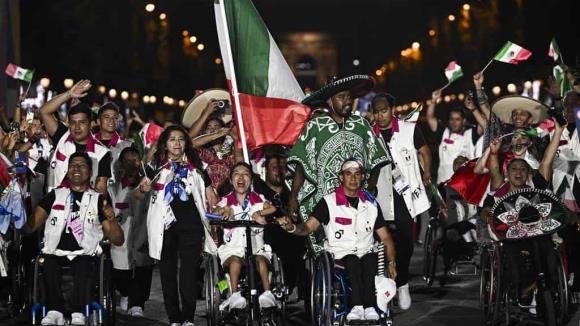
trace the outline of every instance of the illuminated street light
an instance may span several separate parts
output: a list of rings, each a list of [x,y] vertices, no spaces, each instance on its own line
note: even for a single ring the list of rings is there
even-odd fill
[[[492,89],[492,93],[496,96],[497,96],[501,93],[501,89],[500,86],[494,86]]]
[[[148,95],[144,95],[146,96],[143,96],[143,102],[146,104],[150,102],[150,97]]]
[[[430,29],[428,32],[428,34],[430,37],[434,37],[436,35],[436,31],[434,29]]]
[[[98,92],[101,94],[104,94],[106,91],[106,87],[102,85],[101,84],[98,88]]]
[[[375,71],[377,72],[375,72],[377,76],[381,76],[383,72],[379,69],[377,70]]]
[[[413,42],[412,45],[412,49],[415,50],[419,50],[420,46],[420,43],[418,42]]]
[[[134,99],[138,99],[139,96],[137,92],[133,92],[132,94],[131,92],[131,98]]]
[[[108,93],[109,97],[111,98],[115,98],[117,95],[117,91],[114,89],[110,89]]]
[[[149,97],[150,103],[155,104],[157,99],[156,98],[155,96],[151,96]]]
[[[444,101],[447,103],[450,102],[451,98],[449,95],[447,95],[444,97]]]
[[[462,93],[461,93],[457,95],[457,99],[460,101],[463,101],[465,99],[465,95]]]
[[[360,61],[358,59],[354,59],[353,61],[353,65],[355,66],[359,66],[360,65]]]
[[[46,78],[41,78],[40,83],[42,87],[46,89],[47,88],[50,86],[50,79],[45,77]]]
[[[216,65],[220,65],[222,63],[222,59],[218,57],[218,59],[217,57],[214,61]]]
[[[456,17],[453,15],[451,13],[448,17],[448,19],[451,23],[452,22],[456,20]]]
[[[151,3],[150,3],[145,6],[145,10],[148,12],[153,12],[155,9],[155,5]]]
[[[469,4],[465,4],[462,6],[463,10],[468,11],[470,10],[470,6]]]
[[[184,100],[179,100],[179,103],[178,103],[180,107],[185,107],[186,104]]]
[[[126,91],[122,91],[121,93],[121,97],[123,100],[127,100],[129,97],[129,93]]]
[[[507,91],[510,93],[516,93],[517,89],[516,85],[512,83],[511,83],[507,85]]]
[[[73,79],[68,78],[64,80],[64,85],[67,89],[72,87],[74,84],[74,83]]]
[[[200,51],[203,51],[205,47],[206,46],[202,43],[201,43],[197,45],[197,49]]]
[[[159,19],[161,20],[165,20],[167,17],[168,16],[164,13],[162,13],[159,15]]]
[[[530,81],[526,81],[524,84],[524,88],[529,89],[532,87],[532,82]]]
[[[195,36],[191,36],[189,39],[191,43],[195,43],[197,41],[197,37]]]
[[[187,30],[183,30],[185,31],[182,31],[182,36],[185,37],[189,36],[189,32]]]

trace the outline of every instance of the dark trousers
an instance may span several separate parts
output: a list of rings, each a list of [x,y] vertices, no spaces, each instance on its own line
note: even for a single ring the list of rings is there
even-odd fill
[[[414,248],[413,221],[407,209],[403,198],[393,190],[394,196],[394,211],[395,219],[394,223],[396,228],[395,232],[394,241],[396,252],[396,260],[397,272],[396,283],[398,287],[402,286],[408,283],[409,279],[409,267]]]
[[[164,232],[163,246],[159,266],[164,302],[166,310],[170,323],[180,323],[186,320],[193,322],[195,313],[197,296],[198,292],[196,287],[203,243],[203,230],[197,229],[182,229],[178,227],[179,222]],[[179,261],[179,288],[177,279],[178,269],[178,259]],[[181,298],[182,309],[180,309],[178,292]]]
[[[291,291],[297,285],[299,275],[305,274],[305,266],[302,259],[306,249],[304,239],[303,237],[296,237],[283,230],[277,225],[267,226],[264,233],[264,241],[271,246],[272,250],[281,260],[284,271],[284,281],[287,288]]]
[[[374,280],[377,273],[377,255],[373,253],[369,253],[359,259],[356,255],[348,255],[339,260],[336,260],[336,264],[340,265],[345,267],[349,278],[349,284],[351,288],[350,299],[350,306],[354,306],[361,305],[366,308],[371,307],[375,307],[376,303],[375,287]]]
[[[151,287],[153,266],[139,266],[132,270],[123,270],[113,269],[114,280],[116,289],[120,292],[122,296],[128,296],[128,306],[129,308],[137,306],[144,308],[145,301],[148,300]]]
[[[71,267],[73,279],[73,286],[71,300],[71,307],[74,312],[84,312],[84,306],[90,302],[93,277],[96,269],[95,257],[89,256],[78,256],[71,261],[66,257],[50,255],[45,255],[43,271],[44,281],[46,292],[46,306],[47,310],[55,310],[63,312],[64,308],[64,303],[63,292],[61,287],[62,281],[62,267],[67,266]]]

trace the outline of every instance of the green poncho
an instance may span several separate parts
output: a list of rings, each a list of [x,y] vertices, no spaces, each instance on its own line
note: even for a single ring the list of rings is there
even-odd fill
[[[305,181],[298,195],[299,211],[300,219],[305,222],[315,205],[326,195],[334,191],[340,182],[338,175],[340,167],[345,160],[351,158],[358,158],[364,163],[366,171],[370,171],[376,167],[390,162],[390,158],[384,146],[374,134],[368,121],[359,115],[352,115],[346,119],[344,125],[340,126],[328,114],[313,119],[308,122],[292,149],[288,161],[290,170],[294,171],[297,164],[302,164],[305,176]],[[322,248],[313,235],[308,239],[316,256]]]

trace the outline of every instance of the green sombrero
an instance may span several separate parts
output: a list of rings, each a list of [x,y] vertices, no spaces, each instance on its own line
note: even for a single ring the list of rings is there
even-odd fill
[[[375,85],[374,79],[368,75],[354,75],[340,79],[333,77],[329,83],[318,90],[307,95],[302,102],[304,104],[315,107],[323,107],[328,99],[339,92],[350,90],[352,96],[356,98],[366,95]]]

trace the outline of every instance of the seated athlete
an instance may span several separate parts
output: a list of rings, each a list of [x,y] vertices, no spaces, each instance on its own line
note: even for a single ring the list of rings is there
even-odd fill
[[[256,193],[251,190],[253,176],[251,166],[246,163],[240,162],[235,164],[230,174],[230,180],[234,190],[218,203],[218,213],[222,215],[225,220],[247,220],[251,219],[265,225],[265,216],[275,212],[276,208],[266,201],[263,196]],[[225,228],[223,238],[223,243],[218,249],[218,255],[224,267],[229,269],[232,290],[232,294],[228,301],[230,309],[244,309],[247,303],[238,288],[238,283],[242,267],[246,262],[244,261],[246,249],[245,228]],[[263,228],[252,228],[252,254],[256,256],[258,271],[264,290],[259,297],[260,307],[265,308],[274,307],[277,303],[276,298],[270,290],[268,270],[268,264],[271,257],[271,249],[264,244],[263,233]]]
[[[362,163],[354,159],[348,159],[342,164],[339,175],[341,184],[335,191],[325,196],[316,206],[305,223],[295,225],[286,217],[279,219],[279,223],[287,232],[299,236],[305,236],[317,230],[322,224],[327,240],[324,248],[333,255],[336,263],[345,267],[348,273],[352,290],[350,296],[351,310],[347,316],[347,320],[378,320],[379,317],[375,309],[376,301],[374,280],[377,273],[377,255],[372,252],[375,233],[385,245],[388,262],[388,270],[392,279],[396,279],[395,256],[395,250],[392,238],[388,230],[380,209],[373,196],[366,191],[362,189],[364,170]]]

